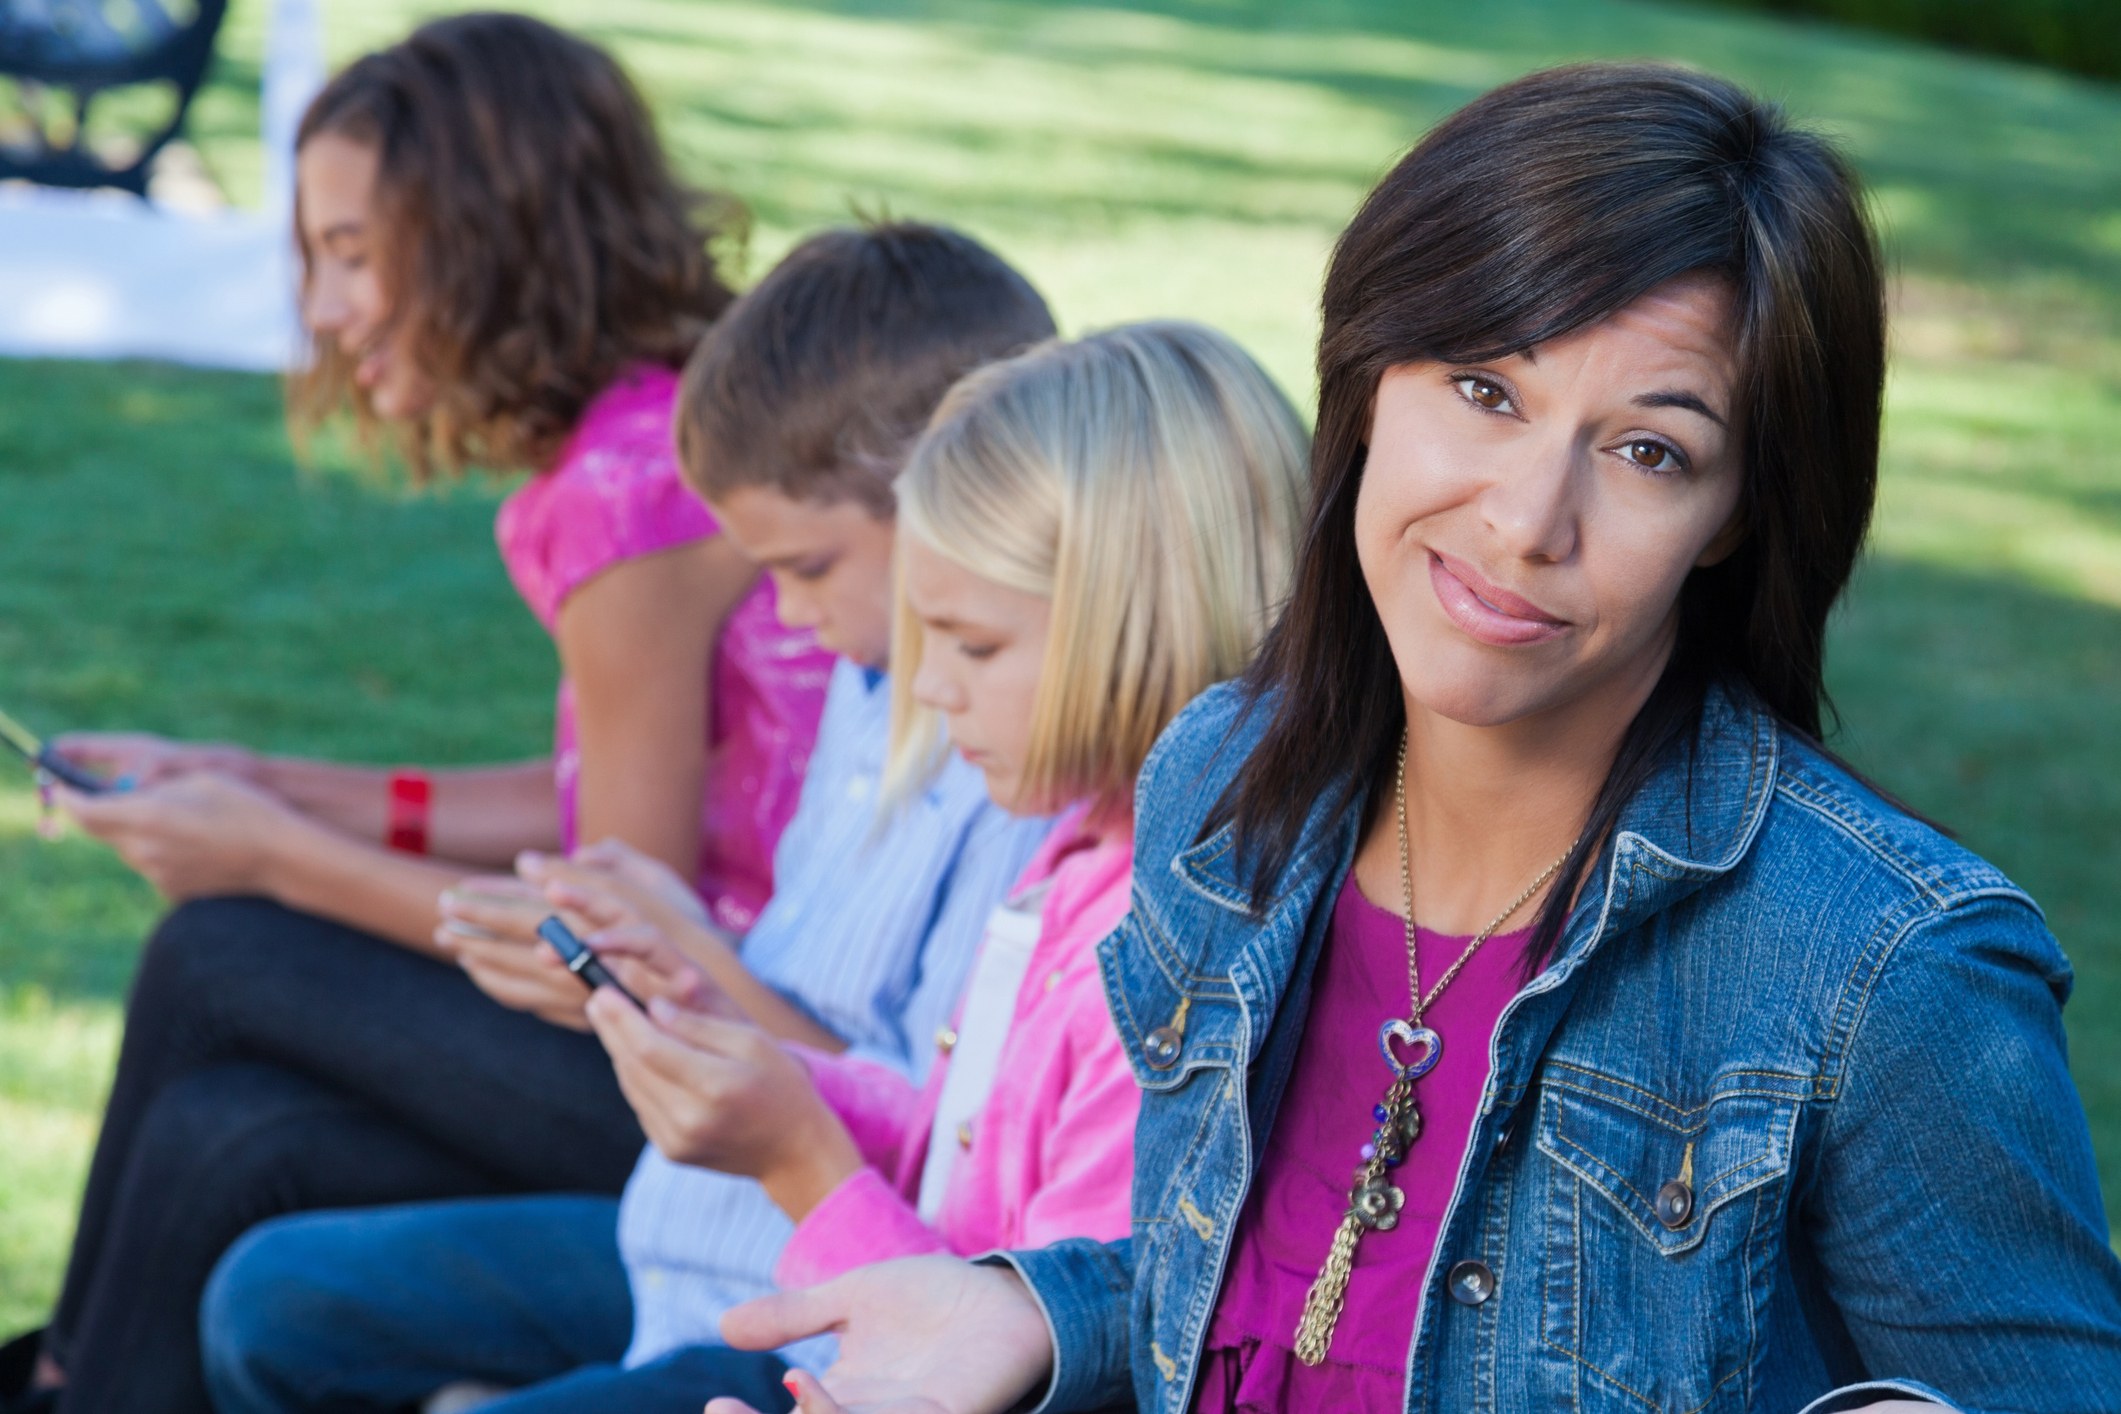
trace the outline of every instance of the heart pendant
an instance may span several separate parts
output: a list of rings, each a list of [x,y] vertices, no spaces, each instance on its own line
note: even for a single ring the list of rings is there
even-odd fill
[[[1441,1037],[1429,1027],[1416,1027],[1406,1020],[1394,1019],[1383,1024],[1379,1033],[1379,1046],[1385,1062],[1396,1077],[1408,1080],[1418,1080],[1430,1071],[1440,1057]],[[1420,1051],[1410,1059],[1402,1056],[1402,1048],[1416,1048]]]

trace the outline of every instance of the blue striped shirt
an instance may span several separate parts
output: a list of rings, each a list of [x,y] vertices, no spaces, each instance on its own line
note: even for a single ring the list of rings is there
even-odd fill
[[[949,1021],[990,914],[1028,863],[1051,822],[1011,817],[989,802],[981,773],[954,755],[921,795],[879,822],[878,797],[886,754],[890,692],[882,676],[843,661],[835,669],[797,811],[775,850],[775,892],[741,946],[746,966],[863,1054],[920,1077],[933,1053],[933,1034]],[[771,1270],[793,1226],[754,1182],[670,1162],[651,1146],[643,1154],[620,1202],[618,1237],[634,1298],[635,1326],[626,1364],[637,1365],[684,1346],[720,1342],[719,1319],[730,1306],[772,1290]],[[823,1350],[814,1344],[788,1352],[806,1364]]]

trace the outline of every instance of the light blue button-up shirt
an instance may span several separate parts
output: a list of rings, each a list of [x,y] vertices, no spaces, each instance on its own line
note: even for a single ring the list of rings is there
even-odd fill
[[[878,807],[887,746],[890,692],[884,677],[842,660],[835,670],[797,810],[775,853],[775,894],[741,944],[746,966],[862,1054],[920,1077],[933,1053],[933,1035],[950,1019],[987,920],[1048,832],[1049,820],[1012,818],[989,801],[981,773],[953,755],[925,791],[885,817]],[[645,1150],[620,1203],[618,1236],[634,1297],[635,1327],[626,1363],[635,1366],[687,1345],[719,1342],[719,1318],[729,1307],[772,1290],[771,1272],[793,1225],[753,1181],[671,1163],[652,1147]]]

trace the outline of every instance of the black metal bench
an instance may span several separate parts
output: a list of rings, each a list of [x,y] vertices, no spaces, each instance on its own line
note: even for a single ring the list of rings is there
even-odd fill
[[[26,102],[21,109],[30,141],[17,145],[0,143],[0,179],[19,178],[50,186],[74,188],[112,187],[145,196],[149,170],[157,155],[181,130],[192,101],[206,75],[229,0],[0,0],[0,77],[13,79],[22,97],[56,91],[72,98],[72,132],[58,139]],[[138,150],[116,158],[96,152],[87,141],[90,106],[106,91],[157,82],[173,85],[177,95],[173,114],[161,128],[141,136]]]

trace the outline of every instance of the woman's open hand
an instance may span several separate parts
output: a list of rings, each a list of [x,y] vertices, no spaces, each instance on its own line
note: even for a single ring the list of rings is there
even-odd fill
[[[791,1386],[808,1414],[1000,1414],[1041,1386],[1053,1369],[1051,1338],[1039,1306],[1012,1268],[972,1264],[957,1257],[925,1256],[866,1265],[815,1288],[778,1292],[734,1308],[723,1319],[723,1337],[737,1349],[768,1350],[827,1331],[839,1335],[839,1359],[825,1375],[821,1387],[806,1378]],[[710,1414],[744,1414],[739,1401],[719,1400],[708,1406]]]
[[[707,1015],[656,997],[644,1012],[605,987],[591,999],[586,1013],[614,1062],[620,1085],[652,1143],[673,1161],[756,1178],[776,1203],[798,1221],[862,1164],[859,1152],[844,1126],[817,1093],[806,1067],[777,1041],[751,1025]]]
[[[270,894],[270,876],[276,848],[306,826],[299,816],[275,797],[245,781],[213,771],[199,771],[173,776],[121,793],[90,795],[58,785],[52,799],[87,832],[107,845],[173,903],[214,895]]]

